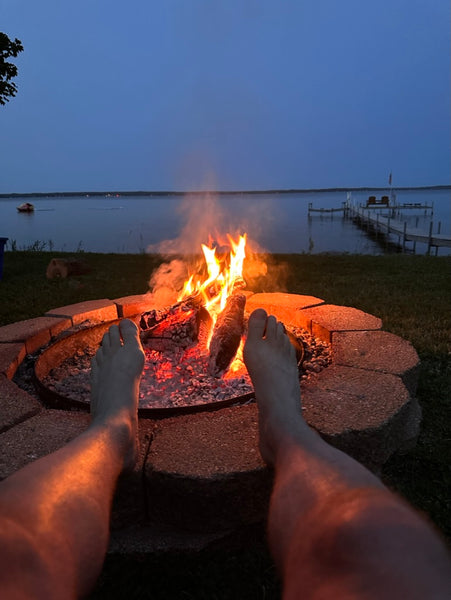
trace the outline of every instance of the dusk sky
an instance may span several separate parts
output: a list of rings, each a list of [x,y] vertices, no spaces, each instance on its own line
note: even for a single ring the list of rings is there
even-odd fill
[[[62,191],[314,188],[386,185],[391,170],[395,187],[450,184],[450,0],[158,0],[76,0],[0,0],[0,31],[22,41],[25,51],[14,61],[19,70],[17,96],[0,109],[0,193]]]

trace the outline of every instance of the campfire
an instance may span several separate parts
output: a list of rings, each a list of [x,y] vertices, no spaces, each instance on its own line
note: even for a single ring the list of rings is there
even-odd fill
[[[205,273],[192,273],[184,284],[176,303],[164,309],[155,309],[143,314],[140,320],[141,338],[147,357],[145,369],[151,377],[145,377],[140,392],[141,398],[150,403],[177,405],[189,403],[194,404],[210,399],[223,400],[232,396],[242,397],[252,392],[247,372],[242,361],[242,348],[246,325],[245,310],[246,296],[242,291],[246,284],[242,275],[245,256],[246,235],[241,235],[236,243],[229,235],[230,251],[218,257],[215,246],[202,244],[202,249],[205,260]]]
[[[246,282],[243,275],[247,238],[246,233],[235,239],[227,235],[228,243],[225,249],[211,242],[202,245],[204,263],[188,275],[172,304],[147,311],[137,317],[146,358],[140,389],[139,407],[141,416],[156,416],[158,412],[188,412],[244,403],[253,399],[253,388],[242,357],[242,350],[246,336],[248,316],[246,309],[246,298],[253,293],[246,291]],[[89,333],[89,343],[82,331],[74,335],[81,339],[70,344],[62,340],[46,351],[47,357],[39,360],[50,367],[36,370],[43,373],[41,389],[49,402],[49,396],[54,396],[57,407],[71,405],[78,407],[89,404],[89,381],[90,361],[95,352],[104,330],[102,325],[97,332]],[[286,324],[287,333],[296,350],[300,379],[306,379],[330,364],[330,348],[328,344],[313,337],[303,329]],[[68,356],[60,360],[65,351],[67,347]]]

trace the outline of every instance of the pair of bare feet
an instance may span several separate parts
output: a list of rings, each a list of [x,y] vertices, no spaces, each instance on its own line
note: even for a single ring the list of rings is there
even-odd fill
[[[256,309],[249,319],[247,340],[244,349],[244,360],[253,384],[259,409],[260,447],[262,456],[266,462],[273,465],[279,448],[289,434],[297,434],[305,424],[301,415],[300,390],[294,349],[285,332],[283,325],[272,316],[268,317],[264,309]],[[91,409],[93,426],[116,428],[124,453],[124,469],[132,466],[137,454],[137,415],[139,383],[144,363],[144,355],[136,326],[132,321],[125,319],[119,325],[113,325],[104,336],[100,347],[92,362],[91,383]]]

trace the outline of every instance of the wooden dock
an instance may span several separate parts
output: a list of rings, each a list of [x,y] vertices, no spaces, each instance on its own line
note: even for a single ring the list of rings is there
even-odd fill
[[[433,231],[433,221],[430,222],[428,229],[408,226],[407,221],[403,221],[399,219],[400,212],[393,212],[393,208],[408,208],[405,206],[401,207],[391,207],[391,211],[387,214],[383,214],[380,212],[375,213],[371,208],[359,206],[347,202],[346,206],[345,216],[354,219],[356,223],[365,228],[373,230],[376,236],[380,233],[385,235],[390,234],[397,235],[403,251],[407,250],[406,244],[410,241],[413,245],[412,249],[414,253],[418,242],[427,245],[427,251],[430,255],[431,248],[435,248],[436,255],[439,247],[451,247],[451,239],[450,235],[440,233],[440,223],[435,234]],[[412,205],[413,208],[431,208],[428,206]],[[398,218],[393,218],[396,214]]]
[[[427,254],[431,253],[433,247],[437,256],[439,247],[451,248],[451,235],[441,233],[441,222],[435,229],[432,220],[434,212],[434,205],[423,202],[413,203],[396,203],[395,195],[384,196],[379,200],[374,196],[370,196],[366,204],[357,204],[352,201],[351,193],[347,193],[347,200],[343,202],[341,207],[333,208],[314,208],[312,203],[308,203],[308,218],[310,219],[314,216],[328,216],[333,218],[336,213],[342,213],[342,217],[351,219],[359,226],[374,234],[376,238],[380,235],[382,237],[390,234],[398,236],[398,242],[403,252],[411,250],[415,253],[417,243],[425,244],[427,248]],[[402,218],[405,211],[411,212],[416,211],[423,215],[417,217],[414,227]],[[428,225],[421,227],[420,222],[427,214],[432,218]],[[411,248],[406,247],[408,243],[412,244]]]
[[[393,217],[401,214],[405,211],[415,210],[416,211],[421,211],[424,216],[428,215],[433,216],[434,210],[433,204],[411,203],[399,203],[389,204],[376,203],[372,204],[360,204],[359,207],[366,210],[377,211],[389,214]],[[346,209],[349,204],[346,202]]]
[[[312,213],[319,214],[320,216],[323,215],[329,215],[333,216],[333,214],[338,213],[344,213],[347,209],[346,204],[347,203],[343,202],[343,206],[340,208],[313,208],[313,204],[310,202],[308,205],[308,216],[310,217]]]

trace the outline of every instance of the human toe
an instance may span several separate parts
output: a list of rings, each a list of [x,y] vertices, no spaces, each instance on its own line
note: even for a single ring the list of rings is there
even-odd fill
[[[109,352],[111,345],[110,334],[110,330],[106,331],[102,338],[102,339],[99,350],[102,352]]]
[[[269,315],[267,321],[265,335],[266,340],[271,340],[276,338],[277,337],[278,327],[278,322],[276,318],[272,315]]]
[[[91,359],[91,379],[95,379],[97,376],[98,371],[99,367],[97,359],[97,355]]]
[[[110,348],[114,349],[121,345],[121,336],[119,328],[117,325],[112,325],[109,329],[108,333],[109,337],[109,342]]]
[[[264,309],[258,308],[250,315],[248,325],[248,333],[247,338],[249,341],[260,340],[262,339],[265,332],[266,327],[267,323],[267,314]]]
[[[102,343],[97,350],[95,355],[92,360],[91,364],[92,364],[96,363],[96,366],[100,367],[103,363],[105,359],[105,346],[103,345],[103,341],[102,339]],[[106,342],[107,346],[110,342]]]
[[[139,342],[139,338],[138,329],[135,323],[129,319],[123,319],[120,324],[120,332],[125,343],[134,342]]]

